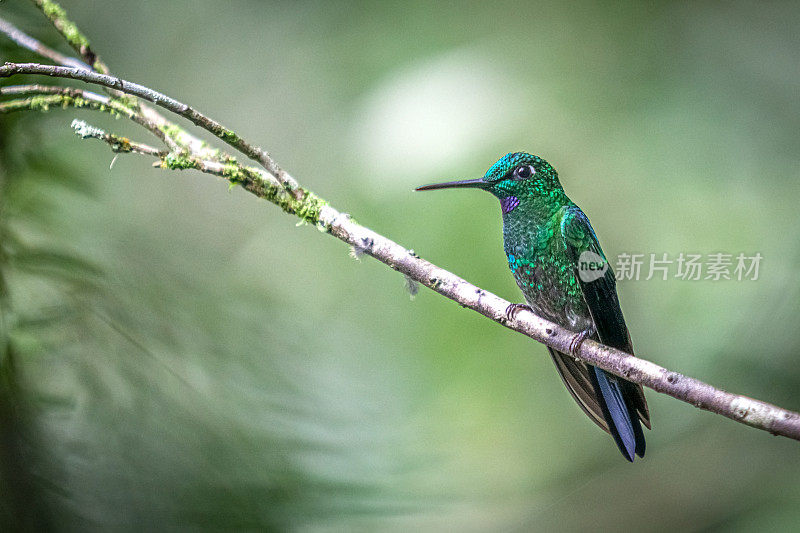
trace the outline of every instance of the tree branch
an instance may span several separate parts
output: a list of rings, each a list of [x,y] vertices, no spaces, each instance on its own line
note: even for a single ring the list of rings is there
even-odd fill
[[[141,119],[140,124],[146,127],[165,143],[173,151],[185,150],[211,160],[229,160],[230,156],[219,150],[210,148],[205,142],[193,136],[165,118],[152,108],[139,102],[135,98],[117,90],[107,88],[107,92],[112,96],[119,98],[125,96],[128,100],[127,104],[137,112],[137,118]],[[0,18],[0,32],[4,33],[14,42],[48,59],[65,66],[88,70],[92,68],[78,60],[61,54],[51,49],[36,39],[26,34],[4,19]],[[62,28],[67,27],[73,29],[78,35],[82,35],[74,24],[68,21],[62,9],[53,2],[46,2],[53,13],[60,13],[61,20],[66,20],[69,24],[59,24]],[[95,70],[99,67],[102,72],[109,73],[108,67],[95,56]],[[32,1],[41,9],[45,6],[45,2]]]
[[[42,95],[0,102],[0,113],[8,113],[18,111],[30,110],[39,111],[48,111],[51,107],[74,108],[86,108],[103,111],[117,115],[122,113],[123,111],[109,104],[92,98],[75,98],[66,93],[60,94]]]
[[[111,88],[140,97],[187,118],[198,126],[211,132],[231,146],[264,165],[269,173],[250,167],[244,167],[232,160],[224,162],[204,159],[193,154],[171,153],[161,157],[160,167],[175,169],[192,168],[217,175],[242,186],[254,195],[270,201],[350,245],[358,252],[365,253],[444,296],[501,324],[567,354],[575,333],[526,311],[518,312],[512,320],[506,317],[508,301],[471,284],[454,274],[418,257],[414,252],[355,222],[350,216],[331,207],[313,193],[299,186],[260,148],[245,141],[232,131],[180,102],[146,87],[114,77],[79,69],[32,64],[6,63],[0,70],[0,77],[9,77],[20,74],[38,74],[75,79]],[[589,339],[582,343],[575,357],[631,381],[741,423],[800,441],[800,414],[754,399],[722,391],[696,379],[682,375]]]
[[[167,145],[173,151],[180,152],[184,148],[175,141],[164,126],[165,120],[157,122],[145,115],[142,108],[135,109],[123,101],[76,88],[36,84],[0,87],[0,95],[34,95],[29,98],[0,102],[0,113],[4,113],[27,110],[33,110],[46,111],[54,107],[69,108],[86,108],[105,112],[118,116],[124,116],[145,128]]]
[[[90,70],[90,67],[84,63],[74,58],[66,56],[46,46],[39,41],[29,36],[4,19],[0,18],[0,32],[4,33],[13,41],[19,45],[55,62],[61,65]]]
[[[68,19],[65,11],[58,3],[48,0],[31,0],[43,13],[74,50],[79,53],[86,63],[93,69],[105,74],[109,72],[108,68],[92,50],[88,40],[80,31],[72,21]]]
[[[153,156],[160,158],[166,157],[167,153],[145,144],[132,141],[124,137],[108,133],[101,129],[92,126],[81,120],[76,119],[70,124],[76,134],[82,138],[92,138],[101,140],[107,143],[112,151],[116,153],[135,153]]]
[[[79,80],[118,90],[151,102],[189,120],[196,125],[208,131],[242,153],[261,164],[288,189],[292,190],[298,186],[295,180],[279,167],[266,151],[259,147],[251,144],[218,122],[198,112],[189,106],[150,88],[112,76],[82,69],[33,63],[6,63],[0,70],[0,77],[7,77],[19,74],[38,74]]]

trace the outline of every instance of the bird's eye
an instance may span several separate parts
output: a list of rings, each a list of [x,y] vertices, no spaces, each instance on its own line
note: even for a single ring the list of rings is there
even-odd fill
[[[533,166],[529,165],[523,165],[518,167],[514,171],[514,178],[519,179],[525,179],[530,178],[534,173],[535,175],[535,170]]]

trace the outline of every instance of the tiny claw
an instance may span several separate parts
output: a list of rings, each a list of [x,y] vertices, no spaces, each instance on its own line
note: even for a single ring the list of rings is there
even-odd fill
[[[594,328],[590,328],[580,332],[572,337],[569,344],[569,353],[574,357],[578,352],[583,341],[590,337],[590,336],[594,334]]]
[[[507,320],[513,320],[518,311],[523,310],[532,311],[531,307],[526,304],[513,303],[506,307],[505,313]]]

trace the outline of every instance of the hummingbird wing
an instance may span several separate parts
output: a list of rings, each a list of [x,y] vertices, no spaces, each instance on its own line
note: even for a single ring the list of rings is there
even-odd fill
[[[593,381],[593,368],[582,361],[578,360],[571,356],[557,351],[552,348],[548,347],[549,352],[566,387],[583,411],[600,427],[606,432],[611,433],[604,417],[602,408],[599,402]]]
[[[642,387],[558,352],[551,352],[564,381],[580,405],[600,427],[611,433],[623,453],[630,461],[634,452],[641,457],[644,453],[645,444],[639,421],[650,429],[649,412]],[[574,266],[575,274],[596,330],[595,339],[605,344],[632,354],[633,349],[616,292],[615,276],[607,262],[588,218],[577,206],[573,205],[565,208],[561,223],[561,230],[567,255]],[[607,268],[604,272],[580,270],[581,259],[606,261]],[[594,403],[587,399],[592,398]]]

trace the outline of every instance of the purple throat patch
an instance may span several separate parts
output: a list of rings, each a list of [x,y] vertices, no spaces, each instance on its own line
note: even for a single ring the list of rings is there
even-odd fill
[[[502,213],[506,214],[514,210],[519,204],[519,199],[514,196],[510,196],[505,198],[501,199],[501,205]]]

